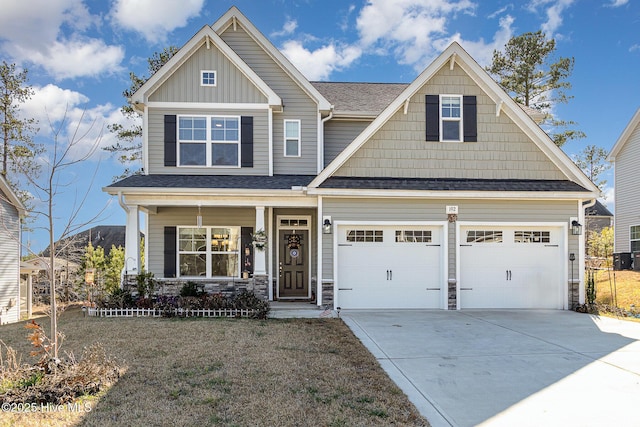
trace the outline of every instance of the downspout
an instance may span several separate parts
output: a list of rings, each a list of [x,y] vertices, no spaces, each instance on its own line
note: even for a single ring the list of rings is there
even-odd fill
[[[119,204],[123,209],[126,213],[129,213],[129,209],[124,202],[124,196],[123,196],[121,191],[119,191],[118,194],[118,202]]]
[[[333,117],[333,107],[332,105],[328,116],[320,120],[320,127],[318,130],[318,150],[317,173],[321,173],[324,168],[324,124]]]
[[[117,195],[118,202],[121,207],[125,212],[128,216],[129,212],[129,209],[124,202],[124,196],[123,196],[121,191],[119,191]],[[125,257],[124,267],[123,265],[123,267],[120,274],[120,287],[122,290],[124,282],[125,278],[125,273],[127,270],[127,261]],[[125,237],[125,241],[126,243],[126,239]]]

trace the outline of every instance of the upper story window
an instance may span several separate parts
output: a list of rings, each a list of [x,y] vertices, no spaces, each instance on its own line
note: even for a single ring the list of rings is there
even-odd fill
[[[284,120],[284,157],[299,157],[301,149],[301,131],[300,120]]]
[[[640,252],[640,225],[636,225],[638,226],[631,226],[630,229],[630,251],[633,252]]]
[[[236,116],[178,116],[178,148],[179,157],[178,166],[209,166],[238,167],[240,156],[240,117]]]
[[[441,113],[440,132],[442,136],[442,141],[451,141],[458,142],[462,141],[462,95],[441,95],[440,100],[440,109]]]
[[[201,86],[216,86],[217,82],[216,75],[216,71],[214,70],[201,70]]]

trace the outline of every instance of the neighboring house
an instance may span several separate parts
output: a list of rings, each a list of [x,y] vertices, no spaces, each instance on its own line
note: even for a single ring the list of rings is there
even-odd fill
[[[0,324],[20,321],[20,268],[21,246],[21,227],[20,218],[25,215],[25,208],[8,184],[4,177],[0,175]]]
[[[640,181],[640,107],[634,115],[614,145],[607,159],[614,164],[614,202],[615,208],[614,253],[640,252],[640,197],[638,197],[638,185]]]
[[[103,189],[116,197],[127,213],[127,271],[140,270],[137,242],[140,210],[147,214],[145,268],[162,281],[201,281],[229,288],[246,285],[271,300],[315,300],[317,304],[346,308],[540,308],[567,309],[583,301],[584,235],[572,235],[571,222],[585,223],[582,203],[596,199],[600,191],[549,138],[529,114],[509,97],[458,43],[453,43],[410,84],[309,82],[234,6],[210,27],[203,27],[131,97],[131,104],[142,115],[144,175],[132,176]],[[252,246],[258,231],[264,231],[268,241],[263,251]]]
[[[614,216],[605,205],[598,200],[593,206],[585,208],[585,227],[588,232],[599,233],[605,228],[614,226]]]

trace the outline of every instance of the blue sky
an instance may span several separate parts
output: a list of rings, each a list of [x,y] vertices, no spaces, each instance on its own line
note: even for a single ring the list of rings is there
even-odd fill
[[[571,78],[573,99],[566,105],[557,105],[554,111],[558,118],[575,121],[588,137],[562,147],[571,156],[591,144],[610,149],[640,104],[640,6],[636,0],[531,0],[527,1],[477,0],[235,0],[4,0],[0,5],[0,58],[29,69],[29,82],[36,92],[32,100],[22,108],[24,114],[40,120],[40,141],[52,140],[50,123],[59,128],[66,111],[67,120],[61,128],[60,140],[66,140],[84,116],[81,127],[87,134],[76,151],[84,150],[97,140],[103,147],[115,141],[106,129],[107,124],[125,122],[118,110],[125,103],[121,92],[129,86],[128,72],[146,75],[147,57],[169,45],[181,46],[204,25],[210,25],[234,4],[311,80],[409,82],[453,40],[457,41],[482,65],[489,65],[493,49],[501,49],[510,37],[526,32],[541,30],[557,41],[557,55],[575,57],[575,68]],[[100,224],[124,224],[124,213],[116,201],[100,191],[123,169],[116,161],[99,150],[89,160],[65,173],[56,206],[58,230],[65,221],[69,209],[86,190],[91,175],[98,167],[98,173],[80,218],[90,218],[106,206]],[[37,230],[25,236],[34,250],[47,246],[46,235]],[[607,205],[613,209],[612,176],[609,177]]]

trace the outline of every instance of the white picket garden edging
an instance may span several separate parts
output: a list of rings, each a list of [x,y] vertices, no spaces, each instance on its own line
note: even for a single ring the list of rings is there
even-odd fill
[[[167,311],[158,309],[148,308],[105,308],[83,307],[89,317],[167,317]],[[247,309],[188,309],[176,308],[169,310],[170,315],[174,317],[203,317],[207,318],[220,317],[234,317],[248,318],[253,316],[257,310]]]

